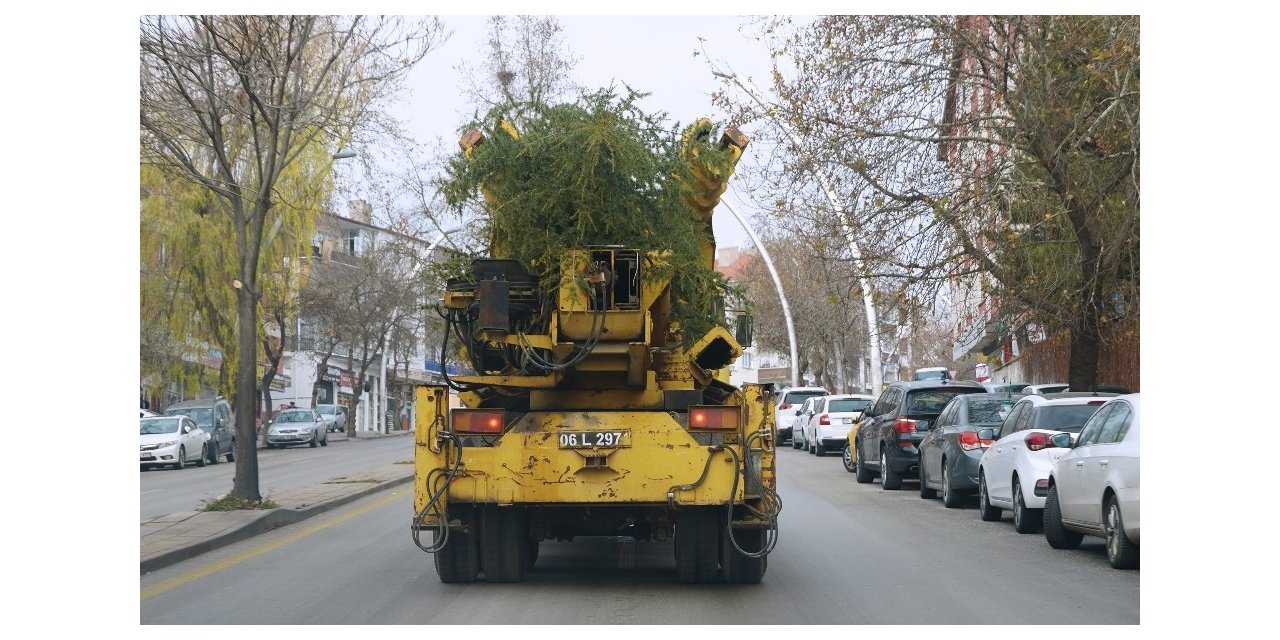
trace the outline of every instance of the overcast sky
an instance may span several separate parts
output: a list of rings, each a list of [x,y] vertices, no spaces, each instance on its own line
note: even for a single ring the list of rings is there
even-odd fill
[[[769,61],[765,45],[739,32],[739,26],[747,25],[746,34],[754,33],[748,17],[726,16],[560,16],[564,41],[578,61],[573,74],[575,83],[590,91],[623,81],[639,91],[653,94],[640,103],[647,112],[666,111],[670,119],[686,125],[703,116],[724,123],[727,115],[713,107],[708,94],[720,87],[705,57],[694,57],[693,52],[701,46],[720,64],[767,87]],[[486,52],[487,16],[442,16],[442,20],[454,35],[422,61],[411,73],[412,93],[402,116],[415,138],[426,143],[438,136],[452,151],[458,137],[456,129],[471,118],[474,106],[466,103],[461,93],[465,83],[458,69],[460,63],[468,60],[473,68],[479,67]],[[717,209],[714,222],[719,247],[750,245],[749,237],[723,205]],[[746,201],[735,197],[732,180],[727,196],[742,215],[750,215]],[[760,123],[751,123],[741,127],[749,137]],[[750,145],[740,163],[752,163],[753,157]]]

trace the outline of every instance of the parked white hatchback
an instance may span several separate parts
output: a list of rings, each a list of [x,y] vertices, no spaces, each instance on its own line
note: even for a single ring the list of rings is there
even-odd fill
[[[827,390],[820,387],[793,387],[781,390],[778,394],[778,402],[775,408],[776,444],[795,443],[793,427],[803,424],[799,418],[801,406],[807,399],[827,395]]]
[[[1054,394],[1048,396],[1026,395],[1016,403],[998,430],[989,428],[979,429],[979,440],[995,440],[984,452],[979,462],[979,515],[983,521],[998,521],[1004,510],[1013,510],[1015,530],[1020,533],[1034,533],[1042,530],[1044,501],[1047,495],[1049,474],[1053,464],[1067,450],[1052,447],[1049,440],[1055,433],[1078,434],[1088,419],[1110,398],[1089,394],[1070,396]]]
[[[804,420],[802,438],[809,453],[822,457],[829,451],[842,451],[847,443],[847,436],[853,425],[871,405],[874,401],[873,396],[862,394],[838,394],[813,399],[812,414],[800,417]]]
[[[194,462],[202,468],[206,464],[204,447],[206,439],[205,433],[190,417],[184,416],[145,417],[140,419],[140,468],[145,470],[153,466],[171,466],[177,469],[184,469],[188,461]]]
[[[1050,545],[1059,549],[1073,549],[1080,545],[1083,535],[1099,536],[1105,538],[1108,561],[1113,568],[1132,569],[1139,566],[1140,516],[1140,395],[1135,393],[1117,397],[1109,401],[1089,419],[1073,445],[1068,438],[1053,436],[1051,444],[1057,447],[1069,447],[1051,468],[1044,518],[1045,536]]]

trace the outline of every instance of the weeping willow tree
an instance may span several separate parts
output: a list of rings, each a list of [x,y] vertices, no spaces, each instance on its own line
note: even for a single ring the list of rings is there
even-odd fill
[[[498,105],[483,118],[462,128],[481,132],[486,142],[452,158],[440,187],[446,203],[460,211],[483,200],[488,212],[482,237],[490,238],[490,254],[517,260],[548,289],[560,284],[559,261],[565,251],[591,245],[619,245],[666,256],[646,266],[654,278],[672,277],[673,319],[681,322],[687,342],[701,336],[715,324],[723,324],[723,318],[713,314],[715,300],[725,297],[729,285],[701,253],[709,229],[690,203],[697,183],[688,160],[691,154],[723,176],[731,171],[731,156],[717,145],[714,125],[700,124],[688,130],[667,123],[665,113],[646,114],[635,103],[645,95],[628,88],[624,96],[604,88],[575,102],[539,108],[523,103]],[[510,114],[535,112],[518,133],[509,124]],[[454,275],[465,276],[470,257],[461,257],[448,265]]]
[[[186,393],[193,393],[208,386],[229,397],[235,393],[234,373],[241,357],[237,339],[236,294],[237,265],[235,235],[228,217],[218,210],[223,204],[210,190],[186,181],[170,179],[156,166],[141,166],[140,260],[140,374],[150,380],[174,383]],[[282,339],[286,330],[280,319],[296,315],[297,291],[306,274],[307,263],[293,258],[309,254],[316,219],[333,188],[328,150],[313,144],[279,177],[277,215],[264,237],[256,277],[263,293],[259,300],[259,335],[264,337],[250,358],[254,362],[279,360],[279,348],[271,349],[266,325],[271,324]],[[198,358],[210,348],[219,350],[223,356],[215,373]]]

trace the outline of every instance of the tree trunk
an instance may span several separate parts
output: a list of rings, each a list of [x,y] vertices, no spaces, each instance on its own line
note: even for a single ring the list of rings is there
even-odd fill
[[[1086,285],[1082,288],[1079,311],[1070,336],[1068,385],[1072,391],[1094,391],[1096,386],[1101,338],[1100,318],[1101,314],[1100,302],[1103,292],[1103,285],[1096,271],[1099,252],[1096,248],[1086,245],[1082,249],[1082,280]]]
[[[237,289],[238,341],[239,353],[236,382],[236,397],[234,403],[236,422],[236,468],[231,495],[236,498],[256,502],[261,501],[256,453],[257,438],[254,409],[257,403],[254,386],[256,381],[257,305],[250,288],[253,284],[246,284]]]

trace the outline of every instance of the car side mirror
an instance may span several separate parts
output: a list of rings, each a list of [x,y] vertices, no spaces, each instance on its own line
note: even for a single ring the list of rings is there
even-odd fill
[[[799,410],[798,409],[795,413],[796,416],[802,415],[800,414],[803,413]]]
[[[1072,446],[1071,433],[1059,433],[1054,435],[1049,439],[1053,448],[1071,448]]]
[[[979,440],[986,440],[990,441],[995,439],[995,429],[987,427],[989,428],[980,428],[977,432],[977,436]]]

